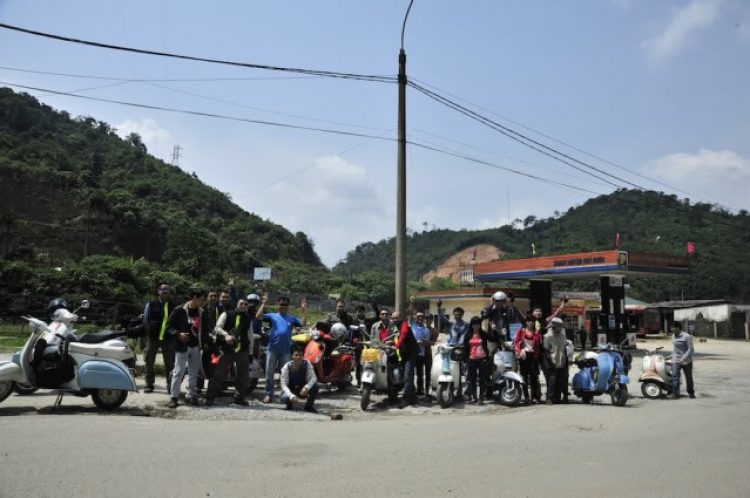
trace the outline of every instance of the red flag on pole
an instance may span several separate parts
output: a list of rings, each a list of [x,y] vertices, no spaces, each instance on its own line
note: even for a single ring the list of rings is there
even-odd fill
[[[616,247],[619,247],[620,245],[620,234],[618,233],[616,233],[615,244]]]
[[[687,253],[690,254],[695,252],[695,244],[691,242],[687,242]]]

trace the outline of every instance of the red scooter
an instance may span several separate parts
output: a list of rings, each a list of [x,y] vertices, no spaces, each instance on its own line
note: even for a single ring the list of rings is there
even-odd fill
[[[319,384],[344,388],[348,387],[352,381],[351,373],[354,367],[354,348],[348,345],[335,346],[345,342],[347,334],[346,326],[342,324],[334,324],[329,333],[319,329],[313,332],[304,352],[304,356],[313,366]]]

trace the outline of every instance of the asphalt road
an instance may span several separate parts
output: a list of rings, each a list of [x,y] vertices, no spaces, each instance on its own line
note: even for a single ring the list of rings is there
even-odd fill
[[[276,497],[395,496],[640,497],[750,497],[750,421],[749,343],[713,343],[700,346],[696,369],[698,399],[671,401],[635,399],[622,408],[603,403],[492,409],[482,412],[433,408],[423,412],[394,411],[333,421],[323,416],[304,420],[202,420],[137,417],[127,411],[117,415],[100,415],[91,411],[50,413],[44,410],[23,411],[0,408],[0,497],[207,497],[272,496]],[[637,393],[639,384],[631,380],[631,391]]]

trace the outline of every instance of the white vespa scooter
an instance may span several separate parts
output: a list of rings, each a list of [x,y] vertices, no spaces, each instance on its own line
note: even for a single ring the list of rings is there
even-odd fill
[[[466,359],[466,353],[463,345],[450,343],[446,343],[437,346],[437,354],[432,366],[431,375],[431,388],[436,394],[441,408],[447,408],[452,405],[454,398],[454,393],[461,383],[461,365]]]
[[[372,390],[387,392],[389,400],[393,403],[397,400],[399,391],[404,388],[404,377],[399,366],[397,355],[397,349],[393,346],[386,344],[386,342],[393,339],[395,335],[387,337],[385,341],[375,340],[365,342],[360,361],[363,366],[361,377],[361,410],[366,410],[370,403]]]
[[[662,397],[665,391],[669,393],[671,385],[671,360],[666,360],[662,354],[656,353],[663,347],[659,347],[654,350],[647,350],[642,361],[642,374],[639,380],[642,384],[641,389],[643,396],[649,399],[657,399]]]
[[[504,342],[504,348],[497,351],[494,356],[492,378],[492,389],[498,391],[500,402],[507,406],[515,406],[519,404],[521,400],[524,381],[518,372],[518,364],[512,342]]]
[[[43,336],[53,337],[60,328],[52,329],[42,321],[31,317],[24,317],[33,329],[31,335],[21,351],[15,354],[10,362],[0,362],[0,402],[6,399],[13,390],[13,383],[27,384],[35,388],[60,390],[54,406],[60,406],[65,391],[84,396],[91,395],[94,402],[100,409],[111,410],[118,408],[126,399],[129,391],[138,391],[133,373],[126,363],[134,365],[135,355],[125,341],[115,338],[113,333],[89,334],[88,342],[76,342],[75,336],[60,342],[61,354],[71,362],[72,374],[70,379],[60,384],[47,385],[37,378],[32,362],[39,361],[33,356],[49,353],[49,347],[44,347],[48,342],[38,342]],[[70,324],[77,319],[77,315],[62,309],[56,310],[53,323],[60,322],[70,329]],[[88,303],[84,302],[82,307],[87,308]]]

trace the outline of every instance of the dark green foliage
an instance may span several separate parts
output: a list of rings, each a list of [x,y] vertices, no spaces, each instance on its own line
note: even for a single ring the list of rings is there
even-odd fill
[[[141,258],[192,280],[213,281],[228,273],[250,276],[254,266],[271,265],[278,260],[290,260],[324,269],[310,240],[303,232],[293,234],[282,227],[239,208],[223,193],[204,184],[194,176],[149,155],[140,137],[135,133],[121,140],[109,125],[88,117],[73,119],[65,112],[57,112],[30,96],[3,87],[0,91],[0,224],[0,253],[7,259],[24,261],[32,266],[64,267],[84,257],[85,221],[90,217],[88,254],[106,254]]]
[[[696,243],[697,252],[693,254],[690,275],[686,277],[637,279],[632,281],[631,296],[649,301],[680,298],[683,294],[686,299],[723,298],[750,303],[750,215],[744,210],[735,216],[711,205],[699,203],[694,205],[664,193],[622,190],[609,195],[591,199],[581,206],[572,208],[559,218],[538,219],[531,216],[516,224],[528,227],[524,229],[508,226],[482,231],[466,231],[436,230],[412,234],[407,241],[408,280],[416,280],[456,252],[479,243],[494,244],[514,259],[532,257],[531,243],[535,243],[537,256],[614,249],[615,233],[620,233],[622,249],[637,252],[656,252],[679,255],[686,255],[686,242]],[[376,243],[364,242],[348,253],[346,258],[333,269],[335,273],[356,276],[372,270],[393,274],[395,243],[393,238]],[[582,288],[592,286],[581,282]],[[657,245],[656,236],[661,237]]]

